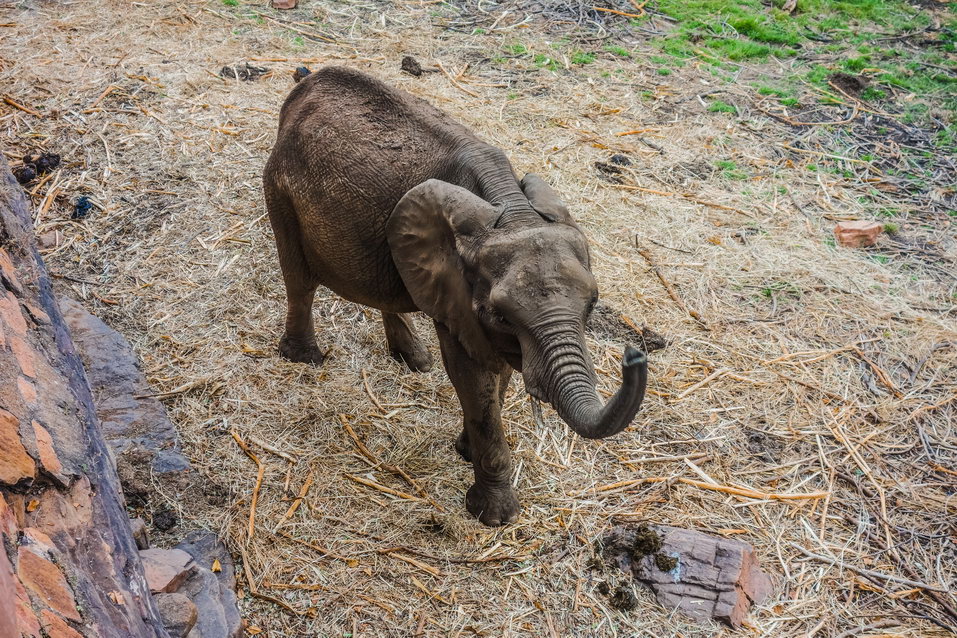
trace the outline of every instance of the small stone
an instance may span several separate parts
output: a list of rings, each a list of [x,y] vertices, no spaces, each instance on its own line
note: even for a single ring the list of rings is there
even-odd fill
[[[157,594],[154,598],[162,620],[170,638],[185,638],[196,624],[198,617],[198,608],[187,596],[177,593],[166,593],[164,594]]]
[[[82,619],[76,608],[76,603],[73,592],[64,575],[58,566],[49,560],[37,554],[28,546],[20,546],[18,554],[18,562],[17,571],[22,583],[50,608],[56,611],[65,618],[80,622]]]
[[[155,548],[140,551],[140,556],[142,561],[147,582],[152,593],[170,593],[175,592],[188,576],[192,558],[187,552],[179,549],[172,549],[168,550]]]
[[[132,535],[139,550],[145,550],[149,549],[149,543],[148,530],[145,521],[141,518],[138,517],[130,520],[130,524]]]
[[[299,66],[294,70],[293,77],[294,81],[297,83],[306,78],[311,72],[309,68],[305,66]]]
[[[50,230],[39,235],[37,239],[39,247],[44,250],[52,249],[58,247],[60,242],[61,236],[60,232],[57,230]]]
[[[862,220],[860,221],[846,221],[840,222],[835,226],[834,231],[835,236],[842,245],[847,247],[856,248],[872,246],[876,243],[878,235],[881,233],[883,228],[881,224],[875,222]]]
[[[283,10],[293,9],[297,7],[297,0],[272,0],[271,3],[272,8]]]

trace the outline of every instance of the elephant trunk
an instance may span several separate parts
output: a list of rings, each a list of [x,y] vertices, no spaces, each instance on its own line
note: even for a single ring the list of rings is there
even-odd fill
[[[639,409],[645,394],[647,379],[647,359],[644,353],[630,346],[626,348],[622,365],[623,384],[612,398],[603,406],[597,392],[595,376],[580,329],[567,328],[560,333],[547,336],[538,341],[543,355],[532,358],[533,365],[543,371],[543,384],[533,386],[536,394],[550,402],[564,421],[579,435],[591,439],[599,439],[617,434],[628,426]],[[531,376],[522,372],[527,379]]]

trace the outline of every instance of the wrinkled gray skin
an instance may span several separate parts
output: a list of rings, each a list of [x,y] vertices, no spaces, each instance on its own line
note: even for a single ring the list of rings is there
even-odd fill
[[[596,377],[584,340],[584,324],[598,296],[585,237],[555,192],[536,175],[518,181],[505,155],[427,103],[352,69],[329,67],[311,74],[293,89],[282,108],[278,138],[264,173],[265,196],[287,292],[289,310],[279,352],[293,361],[321,364],[323,356],[316,339],[311,310],[316,288],[322,284],[347,299],[381,310],[390,351],[414,370],[428,370],[433,359],[414,331],[407,312],[422,311],[432,318],[440,340],[443,362],[463,408],[464,426],[455,448],[474,465],[475,483],[466,494],[466,508],[488,526],[515,522],[521,509],[510,485],[511,461],[501,424],[501,406],[512,369],[520,371],[530,394],[551,404],[574,431],[590,439],[620,433],[631,421],[643,398],[646,378],[645,355],[629,347],[624,356],[622,389],[603,406],[595,390]]]

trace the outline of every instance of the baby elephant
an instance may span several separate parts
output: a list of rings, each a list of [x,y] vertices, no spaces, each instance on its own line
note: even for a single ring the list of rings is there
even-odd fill
[[[516,521],[521,508],[510,484],[511,462],[501,423],[501,406],[512,369],[520,371],[529,394],[551,404],[574,431],[587,438],[604,438],[627,428],[644,398],[647,374],[646,354],[628,346],[622,364],[623,387],[603,406],[596,391],[596,377],[584,340],[584,324],[598,297],[585,236],[553,189],[532,173],[518,180],[505,154],[425,102],[353,69],[328,67],[308,75],[291,92],[281,109],[278,139],[264,171],[265,202],[275,235],[289,306],[279,353],[293,361],[320,364],[324,356],[317,344],[311,310],[316,288],[322,284],[346,299],[381,310],[389,351],[415,371],[429,370],[433,359],[414,330],[408,313],[422,311],[433,320],[440,343],[443,362],[460,400],[465,425],[454,446],[474,467],[475,483],[466,494],[466,508],[486,525],[496,526]]]

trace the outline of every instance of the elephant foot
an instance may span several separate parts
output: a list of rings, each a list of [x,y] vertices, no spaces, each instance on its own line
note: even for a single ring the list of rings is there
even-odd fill
[[[290,338],[284,335],[279,344],[279,352],[281,357],[293,362],[306,363],[318,366],[322,364],[325,359],[325,355],[319,348],[314,338],[310,341]]]
[[[468,462],[472,462],[472,457],[469,439],[466,431],[463,429],[462,431],[455,441],[455,449],[464,460]]]
[[[391,356],[398,361],[403,362],[414,372],[428,372],[431,368],[433,364],[433,357],[426,347],[420,341],[416,340],[409,347],[401,349],[390,349]]]
[[[466,493],[466,507],[469,512],[478,518],[482,524],[492,527],[496,527],[516,522],[521,509],[515,492],[509,487],[492,490],[475,484]]]
[[[397,360],[403,362],[414,372],[425,372],[431,369],[433,362],[433,357],[415,332],[410,313],[398,314],[384,312],[382,316],[386,339],[392,356]]]

